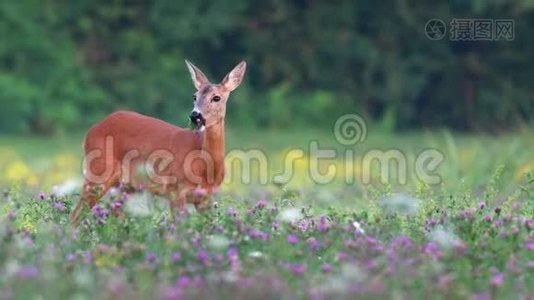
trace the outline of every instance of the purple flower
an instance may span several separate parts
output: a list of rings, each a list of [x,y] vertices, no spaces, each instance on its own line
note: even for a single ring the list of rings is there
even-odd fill
[[[8,211],[7,218],[10,220],[14,220],[16,217],[16,212],[14,211],[10,211],[9,213]]]
[[[76,261],[76,255],[72,253],[70,253],[66,255],[66,260],[68,263],[72,263]]]
[[[263,199],[259,200],[258,200],[255,206],[258,208],[262,208],[266,206],[267,206],[267,201]]]
[[[336,260],[343,261],[341,260],[346,260],[350,257],[349,256],[347,253],[340,251],[342,252],[338,252],[336,256]]]
[[[174,264],[181,260],[181,254],[178,252],[173,252],[171,256],[171,260],[173,264]]]
[[[41,191],[41,192],[38,193],[38,198],[41,200],[45,200],[46,196],[46,195],[45,193]]]
[[[302,276],[306,271],[306,266],[302,264],[294,263],[296,264],[290,264],[288,268],[291,273],[295,276]]]
[[[393,240],[391,244],[392,248],[396,249],[403,248],[407,250],[409,250],[411,249],[413,244],[412,243],[411,239],[407,236],[403,235],[400,235]]]
[[[90,251],[87,251],[82,254],[83,258],[84,264],[88,265],[92,263],[92,255]]]
[[[265,241],[267,241],[269,238],[269,234],[266,233],[262,231],[254,229],[250,229],[248,232],[248,236],[253,239],[259,239]]]
[[[490,282],[492,286],[497,287],[501,286],[503,284],[505,277],[503,273],[497,272],[499,273],[495,273],[491,278]]]
[[[38,270],[36,266],[23,266],[19,268],[16,273],[16,276],[21,279],[29,279],[36,278],[38,275]]]
[[[534,251],[534,240],[528,240],[525,242],[525,246],[528,251]]]
[[[112,210],[119,210],[122,206],[122,202],[120,201],[115,201],[111,203],[111,206]]]
[[[195,188],[192,193],[196,197],[202,197],[207,195],[207,190],[203,188]]]
[[[238,256],[238,250],[235,248],[230,248],[227,253],[229,257]]]
[[[330,273],[332,270],[332,266],[330,264],[326,263],[324,263],[321,267],[321,271],[325,273]]]
[[[191,280],[186,276],[180,276],[177,281],[177,285],[180,287],[187,287],[191,282]]]
[[[208,253],[204,250],[199,250],[197,254],[197,258],[199,262],[203,265],[207,265],[209,262],[209,257]]]
[[[148,264],[154,264],[156,262],[157,258],[157,254],[153,252],[150,252],[146,255],[145,260]]]
[[[317,228],[320,232],[324,232],[328,231],[330,227],[328,223],[327,217],[323,215],[323,216],[320,217],[319,222],[317,226]]]
[[[312,251],[314,251],[318,250],[321,246],[320,242],[315,238],[314,237],[310,237],[307,241],[307,243],[309,247]]]
[[[439,245],[435,242],[429,242],[423,246],[423,251],[424,253],[429,255],[434,259],[438,259],[442,257],[442,253]]]
[[[481,201],[480,203],[479,201],[479,209],[481,209],[481,210],[485,208],[486,204],[486,202],[485,201]]]
[[[472,299],[475,300],[490,300],[492,299],[490,294],[486,292],[482,293],[477,293],[473,295]]]
[[[288,243],[293,245],[298,243],[299,241],[299,240],[297,236],[293,234],[289,234],[286,239]]]
[[[57,202],[54,204],[54,208],[59,211],[62,212],[66,210],[66,208],[63,202]]]

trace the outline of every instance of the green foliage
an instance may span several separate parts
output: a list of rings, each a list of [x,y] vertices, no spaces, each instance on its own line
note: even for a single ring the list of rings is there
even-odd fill
[[[159,0],[135,2],[127,1],[104,1],[21,0],[0,2],[0,120],[0,131],[44,133],[71,128],[85,128],[113,110],[131,109],[185,125],[187,113],[191,109],[190,96],[193,90],[183,60],[189,58],[203,69],[214,82],[220,80],[233,65],[243,58],[249,60],[249,68],[244,85],[233,96],[229,115],[234,124],[281,128],[296,124],[319,125],[332,120],[347,112],[358,112],[393,129],[421,126],[449,126],[457,129],[490,130],[509,128],[531,122],[534,111],[531,81],[534,63],[528,53],[532,53],[534,43],[528,38],[532,25],[530,16],[534,8],[528,1],[491,1],[424,3],[415,4],[402,1],[381,2],[340,0],[333,3],[322,1],[181,1]],[[431,41],[423,33],[428,19],[439,18],[449,24],[452,18],[476,18],[511,19],[515,21],[516,41],[469,42]]]

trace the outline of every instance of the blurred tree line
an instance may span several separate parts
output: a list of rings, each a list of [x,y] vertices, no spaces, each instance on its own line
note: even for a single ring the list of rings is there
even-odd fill
[[[529,0],[491,1],[480,0],[424,1],[396,0],[377,1],[267,0],[263,1],[229,0],[210,1],[204,0],[6,0],[0,2],[0,132],[44,133],[85,128],[113,110],[130,109],[185,125],[192,100],[193,89],[183,58],[188,58],[197,65],[214,81],[219,80],[242,58],[250,63],[244,86],[231,97],[228,110],[230,125],[272,127],[282,128],[297,125],[331,126],[336,118],[345,112],[357,112],[395,129],[434,126],[445,126],[461,130],[486,130],[507,129],[531,123],[534,115],[534,42],[531,32],[534,28],[534,2]],[[431,18],[440,18],[449,26],[453,18],[515,19],[515,41],[454,42],[449,40],[449,34],[442,40],[434,41],[425,37],[425,24]]]

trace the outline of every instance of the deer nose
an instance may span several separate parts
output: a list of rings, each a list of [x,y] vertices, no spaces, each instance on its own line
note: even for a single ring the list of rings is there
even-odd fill
[[[197,111],[193,110],[191,113],[190,118],[191,122],[198,125],[204,125],[205,121],[205,120],[201,113]]]

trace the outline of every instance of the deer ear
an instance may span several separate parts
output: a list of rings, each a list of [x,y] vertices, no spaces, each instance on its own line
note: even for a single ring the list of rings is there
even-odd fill
[[[209,81],[204,73],[190,62],[188,60],[184,60],[187,66],[191,76],[193,82],[197,90],[199,90],[201,86],[209,83]]]
[[[221,83],[224,87],[230,91],[232,91],[236,89],[240,84],[241,83],[245,73],[246,69],[246,63],[245,61],[241,61],[236,67],[225,76]]]

